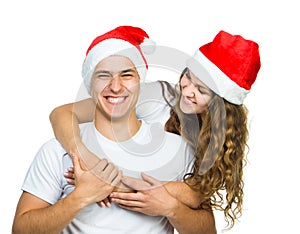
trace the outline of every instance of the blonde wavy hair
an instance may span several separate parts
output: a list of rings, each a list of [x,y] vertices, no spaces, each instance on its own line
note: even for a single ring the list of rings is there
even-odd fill
[[[233,227],[236,220],[242,215],[243,194],[243,189],[244,185],[243,178],[243,171],[246,161],[245,155],[248,148],[247,143],[248,138],[247,119],[248,112],[246,106],[232,104],[214,93],[206,111],[200,114],[186,114],[181,111],[179,104],[181,93],[165,82],[161,81],[163,89],[164,97],[171,107],[170,117],[165,126],[166,130],[180,135],[195,149],[195,160],[192,172],[185,175],[184,180],[191,188],[200,192],[202,202],[199,207],[205,209],[212,209],[223,210],[228,229]],[[180,76],[180,80],[187,70],[186,68]],[[227,193],[224,198],[223,191]],[[174,103],[175,99],[175,106],[169,103]]]

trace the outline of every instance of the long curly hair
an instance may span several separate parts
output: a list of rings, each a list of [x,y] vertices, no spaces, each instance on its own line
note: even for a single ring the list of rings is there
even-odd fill
[[[195,150],[195,159],[192,172],[185,175],[184,181],[194,190],[200,191],[202,202],[199,207],[206,209],[214,209],[223,210],[228,229],[233,227],[236,220],[242,215],[243,194],[243,189],[244,185],[243,178],[243,171],[246,161],[247,142],[248,138],[247,119],[248,111],[244,105],[237,105],[230,103],[214,93],[208,105],[208,109],[203,113],[199,114],[186,114],[181,111],[179,104],[181,93],[165,82],[161,81],[164,97],[171,107],[170,117],[165,126],[166,130],[182,136]],[[181,75],[180,80],[187,70],[186,68]],[[169,103],[174,103],[176,99],[175,106]]]

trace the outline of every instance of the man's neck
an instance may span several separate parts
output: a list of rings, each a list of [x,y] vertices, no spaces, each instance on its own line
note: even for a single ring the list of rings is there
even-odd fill
[[[128,118],[116,119],[111,119],[96,111],[95,118],[95,126],[98,131],[105,137],[112,141],[121,142],[126,141],[133,137],[138,131],[139,130],[141,125],[141,121],[136,118],[136,113],[132,112],[130,116]]]

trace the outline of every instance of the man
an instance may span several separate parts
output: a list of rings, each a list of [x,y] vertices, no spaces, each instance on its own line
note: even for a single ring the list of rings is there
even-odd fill
[[[161,126],[148,124],[137,119],[135,107],[139,95],[140,85],[140,78],[144,78],[147,68],[147,63],[141,49],[141,45],[144,41],[149,40],[148,36],[142,29],[126,26],[122,26],[98,37],[93,41],[87,52],[82,71],[85,85],[95,104],[95,118],[94,123],[85,125],[81,130],[82,140],[95,155],[103,155],[104,160],[86,158],[80,159],[74,155],[72,159],[55,139],[44,144],[37,154],[27,174],[22,188],[23,192],[18,205],[13,226],[13,233],[106,233],[173,233],[173,227],[165,216],[150,216],[120,208],[114,204],[109,208],[100,208],[96,203],[106,198],[120,182],[122,175],[120,168],[124,175],[139,178],[142,171],[162,181],[181,181],[192,159],[192,154],[186,142],[176,135],[164,132]],[[76,186],[69,185],[62,174],[73,164],[74,165]]]

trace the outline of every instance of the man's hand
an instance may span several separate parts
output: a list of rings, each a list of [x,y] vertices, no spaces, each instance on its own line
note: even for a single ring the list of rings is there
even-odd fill
[[[85,198],[88,204],[101,201],[105,199],[113,190],[115,186],[119,183],[122,177],[122,174],[120,170],[106,160],[101,160],[91,169],[89,171],[82,161],[76,156],[72,156],[72,159],[74,167],[74,183],[76,187],[74,193],[76,190],[77,196]]]

